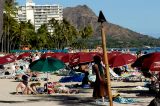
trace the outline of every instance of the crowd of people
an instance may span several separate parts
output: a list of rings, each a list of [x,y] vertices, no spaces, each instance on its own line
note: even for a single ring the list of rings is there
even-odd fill
[[[13,73],[15,74],[15,80],[20,81],[16,87],[16,94],[19,94],[19,90],[22,94],[40,94],[45,93],[49,94],[56,93],[76,93],[80,92],[76,89],[72,89],[60,84],[59,82],[51,82],[47,81],[50,79],[45,80],[48,82],[43,84],[39,81],[41,80],[35,80],[38,82],[33,82],[32,80],[33,76],[34,78],[39,76],[39,73],[37,72],[31,72],[29,68],[29,64],[34,61],[39,59],[41,54],[39,53],[37,53],[32,55],[28,58],[23,60],[28,64],[22,65],[21,65],[15,62],[12,66]],[[85,87],[89,85],[92,89],[93,87],[93,96],[94,98],[98,98],[107,97],[108,95],[107,84],[105,79],[104,66],[101,56],[96,55],[93,58],[94,61],[91,63],[87,63],[79,64],[77,70],[72,70],[84,73],[84,77],[80,86],[78,87]],[[127,73],[129,73],[128,69],[128,65],[124,65],[126,66],[113,68],[113,70],[117,75],[121,76]],[[90,74],[95,76],[95,80],[94,81],[89,79]],[[152,76],[149,77],[154,80],[151,82],[154,83],[156,79]]]
[[[104,74],[101,63],[101,59],[98,55],[97,58],[95,55],[94,59],[94,63],[90,64],[91,63],[79,65],[79,69],[78,70],[83,73],[84,73],[84,77],[82,81],[81,87],[83,86],[90,85],[94,88],[93,93],[93,97],[107,96],[107,92],[104,93],[106,94],[101,93],[105,90],[104,88],[107,85],[102,85],[102,83],[105,84],[104,78]],[[20,66],[16,63],[14,64],[15,68],[15,80],[20,81],[17,86],[16,89],[16,94],[20,94],[19,93],[20,90],[22,94],[36,94],[39,92],[36,90],[41,89],[42,92],[42,85],[38,80],[35,84],[35,82],[30,82],[32,78],[32,77],[36,77],[40,74],[37,72],[30,72],[29,68],[27,67],[28,65],[26,67],[24,66]],[[49,93],[53,93],[60,92],[67,93],[78,92],[78,91],[74,89],[70,89],[64,86],[63,86],[59,83],[47,82],[43,87],[43,92],[45,92],[47,88],[47,92]],[[95,82],[89,81],[88,77],[89,75],[90,74],[95,74],[96,76],[96,80]],[[39,54],[36,54],[33,58],[33,56],[30,57],[29,62],[32,62],[40,58]],[[90,69],[88,68],[93,67]],[[47,83],[47,87],[46,85]]]

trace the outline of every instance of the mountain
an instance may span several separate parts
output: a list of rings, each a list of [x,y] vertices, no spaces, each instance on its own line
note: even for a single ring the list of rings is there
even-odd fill
[[[131,30],[118,25],[113,24],[107,21],[108,22],[104,23],[104,27],[106,32],[108,43],[107,43],[109,47],[134,47],[151,46],[160,46],[160,41],[157,39],[153,37],[146,35],[141,34],[133,31]],[[97,22],[98,18],[94,12],[86,5],[79,5],[75,7],[70,7],[64,8],[63,13],[63,17],[77,28],[80,29],[88,25],[91,25],[94,31],[92,40],[90,41],[99,42],[101,38],[100,27],[100,23]]]

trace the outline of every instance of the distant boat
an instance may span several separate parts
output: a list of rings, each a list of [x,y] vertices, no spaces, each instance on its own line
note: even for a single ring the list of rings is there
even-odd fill
[[[144,48],[152,48],[149,46],[144,46]]]

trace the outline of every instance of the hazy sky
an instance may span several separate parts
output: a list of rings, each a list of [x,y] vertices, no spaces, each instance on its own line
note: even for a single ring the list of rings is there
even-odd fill
[[[98,15],[100,10],[102,10],[107,20],[111,23],[113,23],[124,27],[140,33],[147,34],[148,34],[155,37],[160,37],[160,0],[32,0],[37,4],[61,4],[64,8],[67,7],[73,7],[79,5],[87,5]],[[17,1],[20,5],[24,5],[26,0],[17,0]]]

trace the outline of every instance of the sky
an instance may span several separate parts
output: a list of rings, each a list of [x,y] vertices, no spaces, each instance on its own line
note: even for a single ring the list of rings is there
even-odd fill
[[[103,13],[108,22],[119,25],[125,28],[127,28],[142,34],[145,34],[158,38],[160,37],[160,0],[31,0],[37,4],[59,4],[63,6],[64,8],[67,7],[74,7],[78,5],[86,5],[93,10],[96,14],[98,16],[100,10],[102,10]],[[17,0],[18,4],[20,5],[24,5],[26,1],[27,0]]]

